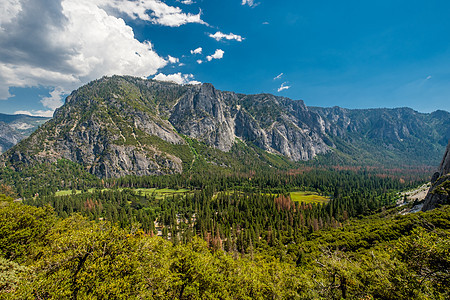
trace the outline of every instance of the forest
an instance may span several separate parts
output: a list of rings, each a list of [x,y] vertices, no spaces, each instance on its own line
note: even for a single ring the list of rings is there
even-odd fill
[[[282,172],[254,172],[219,174],[214,172],[161,176],[129,176],[117,179],[79,181],[68,189],[34,193],[17,201],[19,191],[5,184],[1,185],[0,224],[0,298],[11,299],[241,299],[449,299],[450,209],[446,205],[426,213],[399,215],[401,199],[398,192],[418,186],[424,181],[420,176],[364,168],[306,168]],[[314,194],[327,201],[302,200],[291,196],[294,191],[303,195]]]

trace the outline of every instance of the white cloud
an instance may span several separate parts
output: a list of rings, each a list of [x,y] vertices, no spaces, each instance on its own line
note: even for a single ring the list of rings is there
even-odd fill
[[[33,116],[50,117],[52,117],[54,112],[54,110],[34,110],[30,111],[22,110],[17,110],[19,111],[15,111],[14,114],[23,114]]]
[[[169,54],[168,56],[168,61],[173,64],[178,63],[179,63],[179,59],[171,56]]]
[[[2,0],[2,4],[0,7],[0,32],[2,29],[2,23],[8,23],[17,16],[18,13],[22,10],[22,6],[19,0]]]
[[[259,5],[260,4],[259,2],[257,3],[254,2],[254,0],[242,0],[242,5],[247,5],[251,7],[255,7]]]
[[[270,23],[266,21],[261,24],[265,25],[269,25]]]
[[[189,5],[196,3],[195,2],[191,0],[182,0],[180,1],[182,4]]]
[[[44,86],[52,90],[52,96],[43,98],[42,103],[53,110],[58,102],[57,97],[74,89],[87,82],[105,75],[130,75],[145,77],[155,74],[157,70],[165,66],[168,62],[157,54],[149,41],[140,42],[135,38],[133,30],[123,19],[113,15],[101,5],[107,2],[126,7],[131,5],[130,13],[138,7],[149,9],[151,2],[155,5],[150,21],[165,20],[174,16],[187,15],[159,1],[137,1],[75,0],[61,0],[57,1],[41,0],[8,0],[6,5],[0,9],[0,99],[5,99],[11,96],[9,92],[9,87],[25,87]],[[50,114],[45,111],[32,111],[31,114]],[[179,62],[177,58],[168,57],[169,62]],[[154,13],[159,8],[159,14]],[[136,18],[142,16],[137,13]],[[4,18],[4,13],[9,16]]]
[[[157,75],[153,77],[154,80],[165,81],[173,82],[179,84],[200,84],[200,81],[190,80],[194,78],[195,77],[191,74],[182,74],[179,72],[172,74],[166,75],[162,73],[158,73]]]
[[[288,82],[283,82],[280,87],[279,87],[277,91],[280,92],[284,90],[286,90],[290,88],[292,86],[287,86],[286,83]]]
[[[50,96],[48,97],[43,97],[40,102],[42,103],[44,107],[49,108],[53,111],[57,108],[61,106],[63,103],[62,97],[65,95],[69,93],[65,91],[61,88],[57,87],[50,92]]]
[[[229,34],[225,34],[219,31],[214,34],[209,34],[209,37],[216,39],[218,41],[222,40],[220,39],[235,40],[241,42],[245,39],[243,38],[242,37],[242,36],[231,33]]]
[[[141,0],[137,1],[117,0],[92,0],[103,7],[111,8],[125,14],[134,19],[139,19],[166,26],[177,27],[189,23],[197,23],[206,25],[208,24],[201,19],[201,10],[198,14],[184,13],[180,8],[167,5],[163,2],[158,0],[147,0],[145,1]]]
[[[44,86],[58,86],[66,90],[71,90],[77,86],[80,81],[76,76],[46,69],[42,67],[37,67],[22,65],[4,63],[0,61],[0,99],[6,99],[12,96],[9,92],[9,87],[28,87],[41,85]]]
[[[222,59],[224,54],[224,51],[220,49],[216,49],[215,53],[206,57],[208,61],[211,61],[213,59]]]
[[[200,59],[196,61],[198,64],[202,64],[204,62]]]
[[[433,77],[430,75],[426,77],[426,80],[429,80]]]
[[[199,47],[193,50],[190,50],[190,53],[193,54],[201,54],[203,49],[201,48],[203,47]]]
[[[272,79],[276,80],[279,79],[284,75],[284,74],[285,73],[281,73]]]

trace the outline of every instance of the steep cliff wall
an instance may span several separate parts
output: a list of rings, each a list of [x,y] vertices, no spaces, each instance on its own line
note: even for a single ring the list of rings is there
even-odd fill
[[[439,168],[439,171],[434,174],[431,181],[432,185],[425,199],[424,205],[421,211],[427,211],[435,208],[440,205],[444,204],[448,204],[450,201],[450,144],[450,140],[449,143],[444,154],[442,161]]]

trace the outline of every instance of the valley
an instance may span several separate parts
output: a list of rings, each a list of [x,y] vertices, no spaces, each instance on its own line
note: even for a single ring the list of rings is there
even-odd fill
[[[7,269],[8,281],[0,281],[0,298],[54,298],[233,299],[423,299],[448,297],[449,262],[448,153],[450,146],[445,149],[450,113],[440,111],[424,115],[407,108],[364,110],[308,107],[301,101],[266,94],[246,95],[216,90],[211,84],[181,85],[125,76],[112,76],[94,81],[73,92],[53,117],[0,156],[0,273]],[[425,213],[413,208],[418,204],[422,207],[434,207]],[[442,153],[444,157],[438,172],[433,176]]]

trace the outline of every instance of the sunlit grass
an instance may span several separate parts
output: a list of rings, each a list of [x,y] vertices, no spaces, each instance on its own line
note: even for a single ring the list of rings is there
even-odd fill
[[[186,189],[177,189],[179,190],[166,188],[161,189],[151,188],[136,188],[138,189],[133,189],[134,192],[147,196],[148,195],[154,195],[156,199],[161,199],[167,196],[174,195],[174,194],[190,192],[190,190]],[[72,195],[74,191],[70,190],[64,190],[60,191],[56,191],[55,196],[63,196]],[[93,193],[96,189],[93,188],[89,189],[84,193]],[[75,194],[80,194],[84,191],[79,190],[75,190]],[[100,191],[106,191],[111,189],[103,189]],[[120,189],[118,190],[122,190],[124,189]]]
[[[318,194],[314,192],[302,191],[297,191],[295,192],[291,192],[290,195],[291,199],[295,202],[314,203],[325,203],[329,201],[329,198],[319,195]]]

